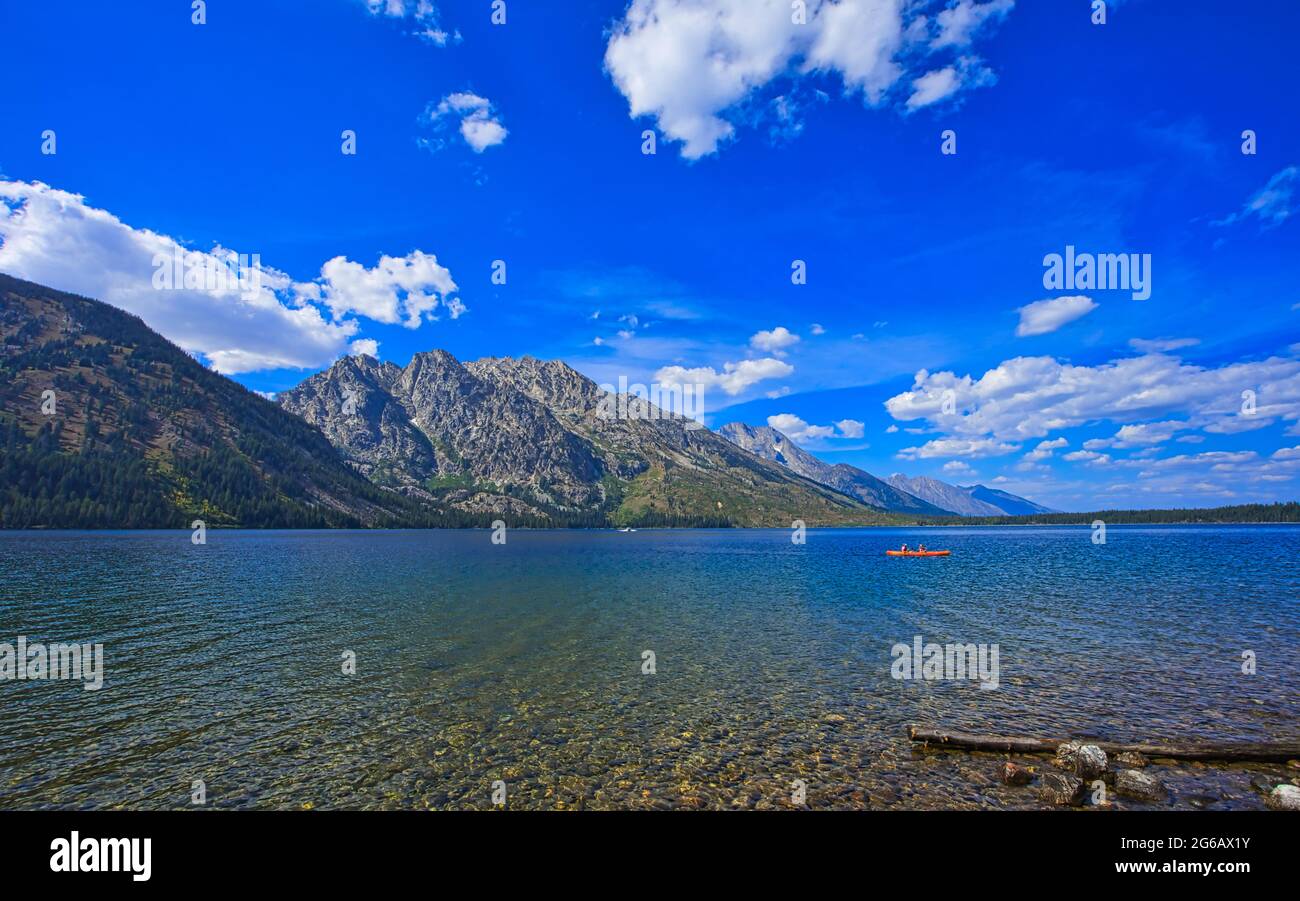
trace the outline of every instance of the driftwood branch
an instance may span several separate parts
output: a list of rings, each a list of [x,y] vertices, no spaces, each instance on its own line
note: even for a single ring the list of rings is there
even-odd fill
[[[1109,754],[1136,752],[1148,757],[1160,757],[1180,760],[1282,762],[1300,758],[1300,742],[1232,743],[1120,743],[1086,740]],[[1006,752],[1024,754],[1054,754],[1059,746],[1069,739],[982,735],[922,728],[914,725],[908,729],[911,741],[942,747],[974,751]]]

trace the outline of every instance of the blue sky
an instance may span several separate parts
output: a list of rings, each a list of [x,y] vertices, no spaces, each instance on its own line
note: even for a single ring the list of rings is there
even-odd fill
[[[1095,26],[1088,2],[937,0],[917,6],[890,0],[810,1],[806,23],[793,27],[785,0],[594,0],[557,7],[507,0],[505,25],[493,25],[491,2],[324,0],[315,3],[211,1],[199,26],[187,4],[5,4],[6,69],[22,74],[0,98],[0,269],[128,308],[213,367],[264,393],[288,389],[352,348],[404,365],[413,353],[441,346],[461,358],[522,354],[563,359],[603,384],[684,378],[706,384],[707,422],[774,423],[829,461],[1005,488],[1062,509],[1194,505],[1297,498],[1300,403],[1300,224],[1294,215],[1300,157],[1293,43],[1300,12],[1294,4],[1124,1]],[[152,256],[173,247],[257,255],[266,272],[259,295],[152,289]],[[1048,290],[1042,258],[1070,246],[1087,253],[1150,254],[1151,297],[1134,301],[1131,290]],[[792,261],[806,262],[807,284],[792,284]],[[941,132],[956,132],[956,154],[941,153]],[[1256,132],[1256,153],[1242,154],[1242,130]],[[356,154],[341,153],[343,131],[356,133]],[[657,134],[656,154],[642,153],[645,129]],[[506,284],[492,282],[495,260],[505,261]]]

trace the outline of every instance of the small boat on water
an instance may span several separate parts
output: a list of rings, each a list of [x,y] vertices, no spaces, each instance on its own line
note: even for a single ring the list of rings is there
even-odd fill
[[[906,551],[898,550],[887,550],[885,553],[890,556],[915,557],[938,557],[950,555],[951,550],[936,550],[916,551],[910,550]]]

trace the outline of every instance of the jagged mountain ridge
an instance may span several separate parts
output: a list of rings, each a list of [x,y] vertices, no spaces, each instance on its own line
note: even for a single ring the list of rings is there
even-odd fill
[[[846,464],[829,464],[804,450],[788,437],[776,429],[766,426],[755,427],[735,422],[720,427],[719,434],[753,454],[785,466],[802,475],[857,498],[875,508],[893,512],[932,515],[944,515],[947,511],[888,483],[859,468]]]
[[[279,397],[282,405],[318,427],[350,462],[370,478],[415,497],[435,498],[464,510],[500,509],[546,515],[552,509],[608,512],[617,523],[667,519],[722,520],[738,525],[788,525],[797,518],[811,524],[880,523],[882,514],[859,501],[749,453],[707,429],[644,405],[644,416],[605,417],[609,393],[562,362],[522,358],[487,358],[462,364],[444,350],[417,354],[405,368],[363,357],[342,360]]]

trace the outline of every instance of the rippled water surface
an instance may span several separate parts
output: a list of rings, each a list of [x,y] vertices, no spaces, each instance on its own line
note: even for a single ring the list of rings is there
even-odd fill
[[[487,532],[209,532],[207,546],[194,546],[186,533],[0,533],[0,641],[103,642],[107,676],[98,693],[69,682],[0,682],[0,807],[187,807],[194,779],[205,781],[209,807],[486,808],[494,779],[505,781],[514,808],[721,808],[790,806],[792,782],[803,779],[812,808],[1037,807],[1033,791],[996,783],[997,755],[915,753],[905,735],[907,723],[1026,735],[1085,735],[1112,740],[1295,740],[1300,737],[1300,528],[1244,527],[1111,527],[1106,546],[1093,545],[1088,528],[811,531],[801,547],[784,531],[511,532],[504,546],[492,545]],[[890,678],[891,646],[920,634],[928,641],[999,644],[1001,685],[989,692],[970,682],[901,681]],[[1285,766],[1153,767],[1172,789],[1174,806],[1260,807],[1251,776],[1297,774]],[[904,541],[953,548],[949,559],[891,559],[882,552]],[[1255,651],[1258,674],[1242,675],[1242,651]],[[342,674],[343,652],[356,652],[357,675]],[[655,652],[656,674],[641,673],[645,650]]]

